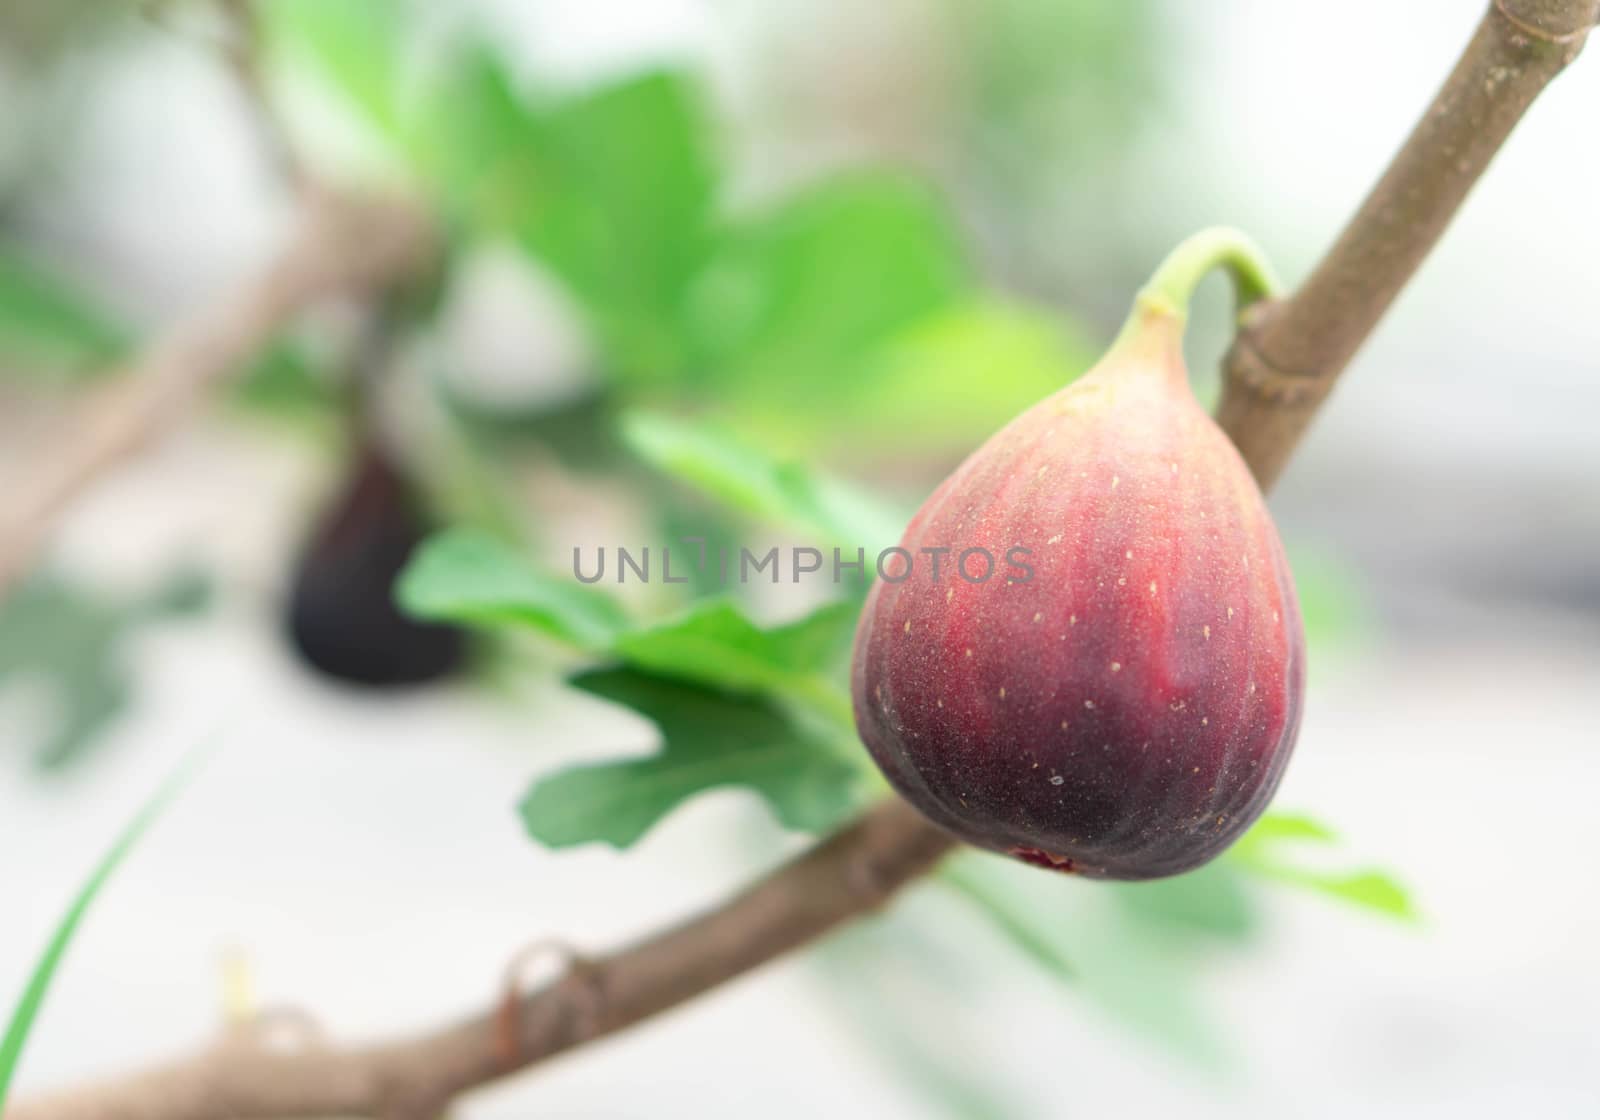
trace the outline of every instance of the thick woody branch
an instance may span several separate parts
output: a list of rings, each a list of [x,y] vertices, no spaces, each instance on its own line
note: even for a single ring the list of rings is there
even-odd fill
[[[210,306],[156,338],[125,369],[83,401],[47,433],[25,469],[0,494],[0,598],[28,570],[57,515],[110,468],[139,452],[182,416],[205,390],[246,365],[299,313],[326,295],[387,285],[415,270],[428,250],[431,232],[417,211],[398,202],[312,193],[301,221],[283,251],[260,272]]]
[[[15,1107],[6,1120],[239,1120],[340,1115],[389,1120],[436,1120],[457,1096],[690,1000],[879,907],[903,886],[929,871],[955,843],[901,802],[889,800],[811,851],[706,914],[601,959],[574,961],[561,980],[442,1031],[372,1048],[311,1050],[285,1055],[233,1044],[148,1074]],[[1219,418],[1264,487],[1270,487],[1329,387],[1438,237],[1492,155],[1542,87],[1575,56],[1600,7],[1600,0],[1501,0],[1489,13],[1441,94],[1327,258],[1297,294],[1259,314],[1243,331],[1228,360],[1228,390]],[[187,345],[212,354],[204,363],[168,358],[154,365],[216,367],[218,350],[234,361],[244,350],[218,341],[268,333],[245,299]],[[282,276],[261,286],[276,319],[291,301],[278,289],[303,287]],[[243,326],[218,329],[231,318]]]
[[[1470,190],[1539,93],[1576,56],[1600,14],[1600,0],[1498,0],[1485,15],[1459,63],[1393,162],[1320,264],[1296,293],[1279,303],[1259,306],[1246,322],[1225,362],[1225,394],[1217,416],[1265,486],[1274,482],[1335,381],[1443,233]]]

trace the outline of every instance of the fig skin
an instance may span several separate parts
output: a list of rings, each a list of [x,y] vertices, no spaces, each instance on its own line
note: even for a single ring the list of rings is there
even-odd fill
[[[326,676],[351,685],[378,689],[421,685],[452,675],[465,663],[466,636],[454,627],[416,621],[402,614],[393,599],[393,585],[413,551],[432,528],[420,514],[412,485],[397,464],[371,440],[359,447],[342,490],[325,513],[297,565],[287,606],[286,626],[291,643],[307,664]]]
[[[974,845],[1085,876],[1134,880],[1176,875],[1217,857],[1261,814],[1279,781],[1297,735],[1304,690],[1304,636],[1289,568],[1261,493],[1231,442],[1196,402],[1182,360],[1182,312],[1144,297],[1116,346],[1091,372],[1024,413],[979,448],[936,490],[910,524],[901,543],[913,560],[892,556],[870,594],[855,637],[852,690],[857,729],[893,788],[932,821]],[[970,548],[984,548],[997,559],[993,576],[981,584],[958,577],[953,564]],[[925,549],[948,548],[936,581]],[[1014,547],[1033,574],[1004,562]]]

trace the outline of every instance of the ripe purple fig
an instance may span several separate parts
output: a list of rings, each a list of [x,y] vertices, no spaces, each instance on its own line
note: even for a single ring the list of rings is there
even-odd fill
[[[415,487],[399,466],[371,436],[358,438],[353,462],[343,488],[324,515],[297,566],[287,607],[287,630],[295,648],[309,665],[327,676],[349,684],[375,688],[392,688],[424,684],[454,673],[466,659],[465,635],[454,627],[418,622],[402,614],[393,601],[393,584],[415,548],[431,528],[419,510]]]
[[[1085,376],[1023,413],[974,452],[927,500],[871,591],[856,635],[852,696],[859,734],[894,788],[929,819],[970,843],[1051,868],[1111,879],[1149,879],[1185,872],[1217,856],[1260,815],[1275,790],[1296,738],[1304,690],[1304,635],[1290,571],[1260,491],[1232,443],[1195,401],[1181,354],[1186,304],[1199,278],[1214,265],[1228,266],[1243,302],[1271,294],[1266,265],[1242,234],[1217,229],[1186,241],[1158,270],[1110,352]]]

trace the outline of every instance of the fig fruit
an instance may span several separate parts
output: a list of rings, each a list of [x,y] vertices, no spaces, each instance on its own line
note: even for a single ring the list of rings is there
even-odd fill
[[[451,673],[464,661],[465,637],[457,628],[419,622],[402,615],[393,601],[393,583],[429,527],[418,511],[416,496],[403,472],[370,437],[360,442],[342,493],[337,496],[313,534],[294,575],[286,622],[291,640],[305,661],[323,674],[348,683],[377,687],[423,684]]]
[[[1117,343],[1089,373],[1019,416],[971,455],[926,501],[870,592],[855,639],[852,688],[856,723],[869,752],[895,789],[932,821],[968,842],[1043,866],[1111,879],[1151,879],[1190,870],[1219,854],[1255,820],[1275,791],[1297,734],[1304,688],[1304,636],[1294,588],[1281,544],[1259,488],[1229,439],[1201,408],[1189,387],[1181,350],[1186,304],[1199,278],[1214,265],[1228,265],[1243,303],[1272,292],[1267,268],[1243,235],[1214,229],[1180,246],[1145,287]]]

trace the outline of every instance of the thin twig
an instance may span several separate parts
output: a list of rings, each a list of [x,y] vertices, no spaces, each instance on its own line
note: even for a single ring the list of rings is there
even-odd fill
[[[153,1073],[17,1107],[6,1120],[251,1120],[337,1114],[387,1120],[435,1120],[459,1095],[688,1001],[880,906],[906,884],[928,872],[954,843],[903,803],[892,800],[726,903],[696,919],[608,956],[577,964],[562,978],[519,1001],[516,1046],[509,1048],[502,1006],[439,1032],[380,1047],[273,1055],[256,1050],[214,1051]],[[1270,486],[1325,392],[1446,225],[1470,186],[1537,92],[1575,56],[1600,0],[1498,0],[1430,112],[1306,287],[1249,326],[1229,359],[1230,390],[1219,417],[1264,486]]]
[[[210,306],[156,338],[118,375],[78,404],[38,442],[40,449],[0,494],[0,597],[27,571],[58,514],[109,469],[138,452],[186,412],[204,390],[247,364],[299,313],[324,296],[347,290],[369,290],[415,270],[427,251],[431,232],[416,210],[398,201],[311,193],[303,218],[284,249],[260,272]]]

